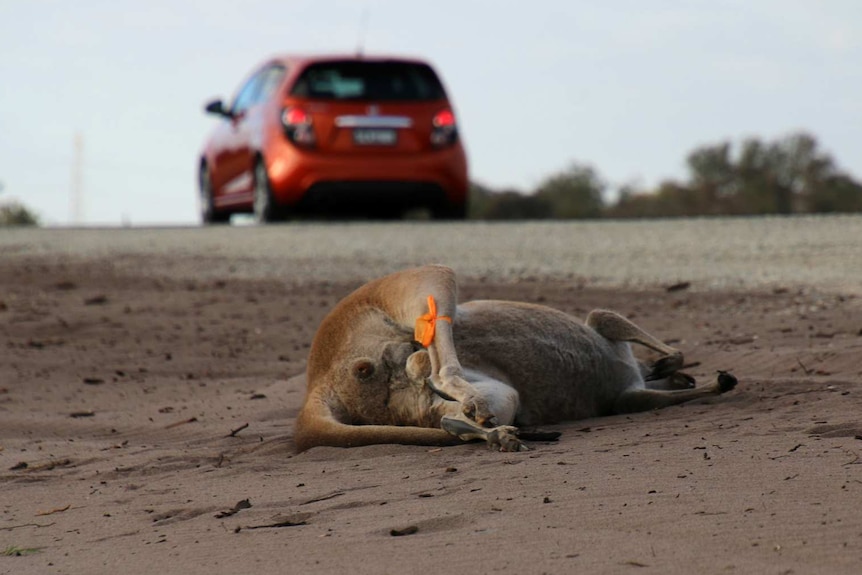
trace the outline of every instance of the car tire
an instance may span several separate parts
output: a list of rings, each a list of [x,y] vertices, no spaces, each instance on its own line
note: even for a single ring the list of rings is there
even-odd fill
[[[260,159],[255,163],[254,174],[254,191],[253,212],[256,223],[261,224],[275,222],[283,219],[281,211],[272,194],[267,171],[264,162]]]
[[[208,168],[202,165],[199,175],[199,204],[200,216],[202,223],[206,225],[213,224],[224,224],[229,222],[231,214],[228,212],[220,211],[216,209],[212,192],[212,187]]]

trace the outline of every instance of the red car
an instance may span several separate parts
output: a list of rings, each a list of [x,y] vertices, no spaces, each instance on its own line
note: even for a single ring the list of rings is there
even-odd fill
[[[394,218],[413,208],[428,208],[435,219],[463,219],[467,213],[468,178],[467,163],[452,105],[437,74],[428,63],[414,59],[354,56],[301,57],[287,56],[269,59],[244,82],[229,107],[219,99],[206,104],[206,111],[223,118],[202,149],[199,167],[200,214],[204,223],[227,222],[233,213],[253,213],[258,222],[268,222],[303,213],[332,214],[366,214]]]

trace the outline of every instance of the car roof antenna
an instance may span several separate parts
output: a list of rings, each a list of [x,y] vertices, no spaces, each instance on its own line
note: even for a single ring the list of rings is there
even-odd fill
[[[364,55],[365,45],[365,35],[366,35],[369,12],[367,7],[362,10],[360,18],[357,48],[356,55],[360,58]]]

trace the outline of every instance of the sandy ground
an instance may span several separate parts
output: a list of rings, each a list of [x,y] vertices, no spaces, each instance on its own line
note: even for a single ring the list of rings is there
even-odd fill
[[[712,380],[717,369],[731,370],[741,382],[735,391],[721,397],[649,413],[574,422],[549,428],[563,432],[558,443],[532,443],[529,453],[499,454],[477,444],[436,449],[391,445],[350,449],[318,448],[296,455],[292,445],[292,425],[303,398],[305,357],[316,326],[329,309],[361,280],[308,278],[300,284],[277,277],[244,277],[213,265],[207,273],[176,274],[178,254],[150,253],[145,260],[71,256],[55,249],[7,241],[0,256],[0,552],[0,573],[390,573],[467,572],[480,573],[860,573],[862,562],[862,299],[850,292],[797,286],[667,290],[666,286],[596,287],[591,282],[530,273],[516,278],[468,277],[461,284],[461,299],[502,298],[544,303],[581,317],[594,307],[614,308],[684,351],[699,382]],[[223,257],[241,267],[242,260],[228,253]]]

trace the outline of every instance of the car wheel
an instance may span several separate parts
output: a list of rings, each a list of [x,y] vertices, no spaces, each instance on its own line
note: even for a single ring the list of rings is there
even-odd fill
[[[199,175],[199,207],[201,220],[203,224],[220,224],[229,222],[231,214],[228,212],[218,211],[215,206],[212,191],[211,181],[209,176],[209,172],[207,166],[202,166]]]
[[[258,160],[255,165],[254,174],[254,204],[253,208],[255,221],[260,224],[278,221],[282,218],[281,210],[273,197],[266,168],[262,160]]]

